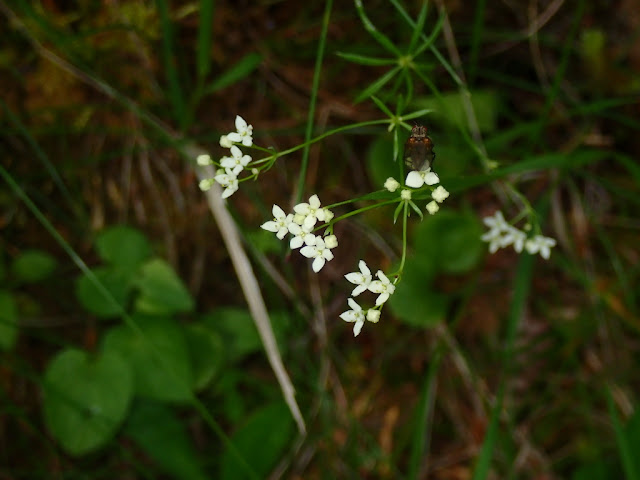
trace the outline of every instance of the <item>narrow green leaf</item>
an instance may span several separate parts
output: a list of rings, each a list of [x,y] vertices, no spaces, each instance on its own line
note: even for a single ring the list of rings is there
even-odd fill
[[[18,334],[18,311],[16,302],[12,293],[5,290],[0,290],[0,350],[5,351],[11,350],[16,342]]]
[[[350,62],[363,65],[374,66],[379,66],[392,65],[397,63],[397,59],[391,59],[371,57],[362,55],[345,52],[337,52],[337,56],[341,57]]]
[[[197,46],[197,64],[198,82],[201,86],[206,76],[210,73],[211,67],[211,54],[214,4],[213,0],[200,0],[198,33]]]
[[[409,53],[413,52],[416,44],[419,39],[424,27],[425,21],[427,16],[428,4],[428,0],[423,0],[421,9],[419,14],[418,19],[413,29],[411,38],[408,50],[408,54]]]
[[[162,34],[162,56],[168,83],[168,97],[173,109],[173,113],[181,129],[186,128],[187,116],[187,110],[179,80],[177,61],[175,54],[173,27],[170,17],[169,10],[169,6],[167,0],[156,0]]]
[[[371,84],[357,96],[354,102],[357,103],[375,94],[379,90],[388,82],[392,79],[395,74],[401,69],[398,65]]]
[[[355,0],[356,9],[365,28],[379,44],[399,58],[402,54],[392,41],[378,30],[369,19],[366,14],[361,0]]]
[[[209,94],[227,87],[241,80],[246,77],[255,70],[262,60],[262,56],[257,53],[253,52],[248,54],[226,71],[217,77],[209,86],[205,88],[204,93]]]
[[[634,457],[637,455],[638,444],[634,446],[629,443],[616,409],[613,398],[610,386],[608,384],[605,388],[605,392],[609,413],[615,434],[618,451],[621,459],[626,480],[639,480],[640,477],[636,468]]]

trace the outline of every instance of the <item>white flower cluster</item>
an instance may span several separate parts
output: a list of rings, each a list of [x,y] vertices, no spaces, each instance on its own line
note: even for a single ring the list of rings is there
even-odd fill
[[[364,324],[365,320],[375,323],[379,321],[383,304],[388,300],[395,290],[395,286],[380,269],[376,274],[378,280],[373,280],[372,274],[365,261],[361,260],[359,263],[360,272],[353,272],[344,276],[351,283],[356,285],[351,294],[353,298],[368,290],[378,294],[375,304],[375,307],[365,310],[352,298],[347,299],[351,310],[341,313],[340,318],[347,322],[354,323],[353,333],[355,337],[359,334]]]
[[[524,249],[531,254],[539,253],[545,259],[549,259],[550,255],[550,249],[556,245],[555,239],[538,235],[528,238],[526,233],[506,222],[501,211],[497,211],[494,216],[484,217],[483,222],[491,229],[480,238],[484,241],[489,242],[489,249],[490,253],[495,253],[498,249],[513,245],[514,250],[519,253]]]
[[[237,115],[235,121],[236,131],[220,137],[220,145],[225,148],[230,148],[230,152],[231,156],[224,156],[220,161],[220,167],[224,169],[224,173],[219,173],[212,179],[205,179],[201,181],[199,185],[200,189],[204,191],[209,190],[214,182],[219,183],[224,189],[222,194],[222,198],[227,198],[237,191],[239,186],[238,181],[238,177],[252,160],[252,157],[244,154],[235,144],[237,143],[248,147],[253,145],[252,135],[253,127],[246,122],[241,116]],[[213,165],[210,155],[199,155],[197,158],[198,165]]]
[[[412,171],[408,173],[405,182],[408,187],[415,188],[420,188],[424,185],[432,186],[439,183],[439,176],[429,168],[419,171]],[[449,195],[449,193],[441,184],[432,191],[432,198],[433,200],[426,205],[427,211],[432,215],[436,213],[439,209],[439,204],[444,202],[444,201]],[[390,177],[385,183],[385,187],[392,193],[397,187],[396,183],[399,183]]]
[[[302,247],[299,253],[308,258],[313,258],[312,268],[315,273],[319,272],[326,262],[334,258],[331,249],[335,248],[338,244],[336,236],[332,234],[324,237],[311,233],[318,221],[329,223],[334,216],[330,209],[322,208],[318,195],[312,195],[307,202],[301,203],[294,206],[294,213],[286,214],[279,206],[274,204],[272,210],[274,218],[260,226],[265,230],[276,233],[277,238],[282,240],[288,233],[292,236],[290,240],[290,249],[296,249]]]

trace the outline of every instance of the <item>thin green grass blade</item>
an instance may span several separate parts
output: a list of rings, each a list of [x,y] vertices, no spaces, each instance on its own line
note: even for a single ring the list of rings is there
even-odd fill
[[[378,30],[369,19],[366,14],[361,0],[355,0],[355,5],[359,16],[366,30],[376,41],[388,51],[392,53],[397,57],[401,57],[402,54],[392,41]]]
[[[227,87],[247,77],[256,69],[263,59],[262,55],[255,52],[253,52],[246,55],[239,61],[226,71],[217,77],[204,91],[205,94],[209,94]]]
[[[413,480],[418,480],[420,474],[424,456],[429,451],[430,439],[430,419],[433,413],[436,397],[436,381],[442,357],[441,351],[437,351],[432,360],[428,371],[424,381],[420,399],[417,406],[414,424],[413,441],[410,455],[408,479]]]
[[[214,4],[213,0],[200,0],[198,33],[197,44],[197,66],[198,84],[202,85],[205,79],[210,72],[211,68],[211,53],[212,41],[213,19]]]
[[[367,98],[373,95],[377,92],[387,83],[394,77],[401,67],[397,66],[391,70],[386,73],[381,77],[375,81],[366,88],[358,95],[354,101],[356,104]]]
[[[577,5],[573,17],[573,23],[569,32],[566,36],[559,65],[557,66],[551,89],[548,93],[544,107],[538,116],[539,120],[536,129],[530,138],[529,144],[532,151],[540,142],[542,133],[549,120],[550,116],[551,110],[559,95],[562,82],[565,78],[570,58],[574,52],[574,42],[578,34],[585,9],[585,0],[580,0]]]
[[[314,72],[308,116],[305,134],[305,140],[300,171],[298,180],[297,197],[296,203],[299,203],[303,195],[311,143],[311,139],[313,132],[315,109],[321,74],[326,42],[331,15],[333,0],[327,0],[323,16],[322,25],[322,30],[320,36],[314,69]]]
[[[623,426],[618,416],[611,391],[611,388],[608,384],[605,388],[605,392],[609,414],[615,434],[616,440],[624,471],[626,480],[640,480],[639,474],[636,470],[635,463],[633,457],[637,453],[638,445],[634,447],[630,445],[624,431]]]
[[[428,0],[423,0],[422,6],[415,26],[413,30],[409,45],[408,52],[409,54],[414,51],[416,45],[419,39],[424,27],[425,21],[427,16],[428,4]]]
[[[382,58],[372,57],[356,54],[345,52],[337,52],[336,55],[348,61],[358,64],[370,66],[381,66],[392,65],[397,63],[397,59],[388,59]]]
[[[388,107],[379,99],[375,96],[371,96],[371,98],[376,105],[387,115],[388,115],[390,119],[394,117],[394,115]]]
[[[503,403],[506,379],[510,376],[514,361],[515,342],[518,325],[523,315],[531,284],[534,260],[534,255],[520,255],[516,271],[514,289],[509,313],[502,357],[503,367],[500,383],[495,403],[492,408],[489,425],[476,463],[472,480],[484,480],[489,477],[491,461],[499,436],[499,419]]]
[[[176,61],[174,44],[173,27],[170,18],[167,0],[156,0],[157,9],[159,14],[162,33],[162,55],[168,83],[168,97],[171,104],[174,116],[181,130],[185,129],[187,125],[187,111],[186,106],[180,85],[178,71]]]
[[[15,127],[29,145],[37,157],[40,161],[51,178],[60,191],[68,206],[74,213],[76,217],[81,218],[85,217],[84,213],[79,205],[74,200],[70,192],[55,167],[30,133],[28,129],[24,126],[20,120],[6,104],[1,98],[0,104],[8,119]]]
[[[471,39],[471,47],[468,64],[468,82],[472,85],[475,81],[477,71],[479,51],[482,43],[483,32],[485,12],[486,0],[479,0],[476,4]]]

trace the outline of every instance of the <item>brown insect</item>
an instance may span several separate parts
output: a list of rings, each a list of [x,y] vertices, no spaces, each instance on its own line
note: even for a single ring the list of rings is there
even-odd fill
[[[414,170],[421,171],[431,167],[435,159],[435,153],[433,150],[433,142],[427,135],[427,127],[417,124],[413,126],[410,136],[405,143],[404,154],[405,164]]]

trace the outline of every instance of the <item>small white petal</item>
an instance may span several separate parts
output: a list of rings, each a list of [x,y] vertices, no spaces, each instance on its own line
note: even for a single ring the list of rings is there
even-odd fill
[[[319,272],[321,270],[325,263],[325,258],[321,257],[323,256],[319,256],[314,259],[314,260],[312,264],[312,268],[315,273]]]
[[[439,183],[439,179],[438,175],[433,172],[427,172],[425,176],[424,177],[424,183],[427,185],[434,185]]]
[[[274,221],[268,221],[261,225],[261,228],[271,232],[277,232],[280,228],[280,226]]]
[[[247,128],[247,123],[241,116],[237,115],[235,119],[235,123],[236,129],[238,132],[242,132],[246,130]]]
[[[364,321],[360,319],[361,320],[356,321],[353,329],[354,337],[357,337],[360,333],[364,324]]]
[[[419,172],[415,171],[411,171],[407,176],[405,182],[406,185],[413,188],[419,188],[424,184],[424,180],[423,176],[421,176]]]

